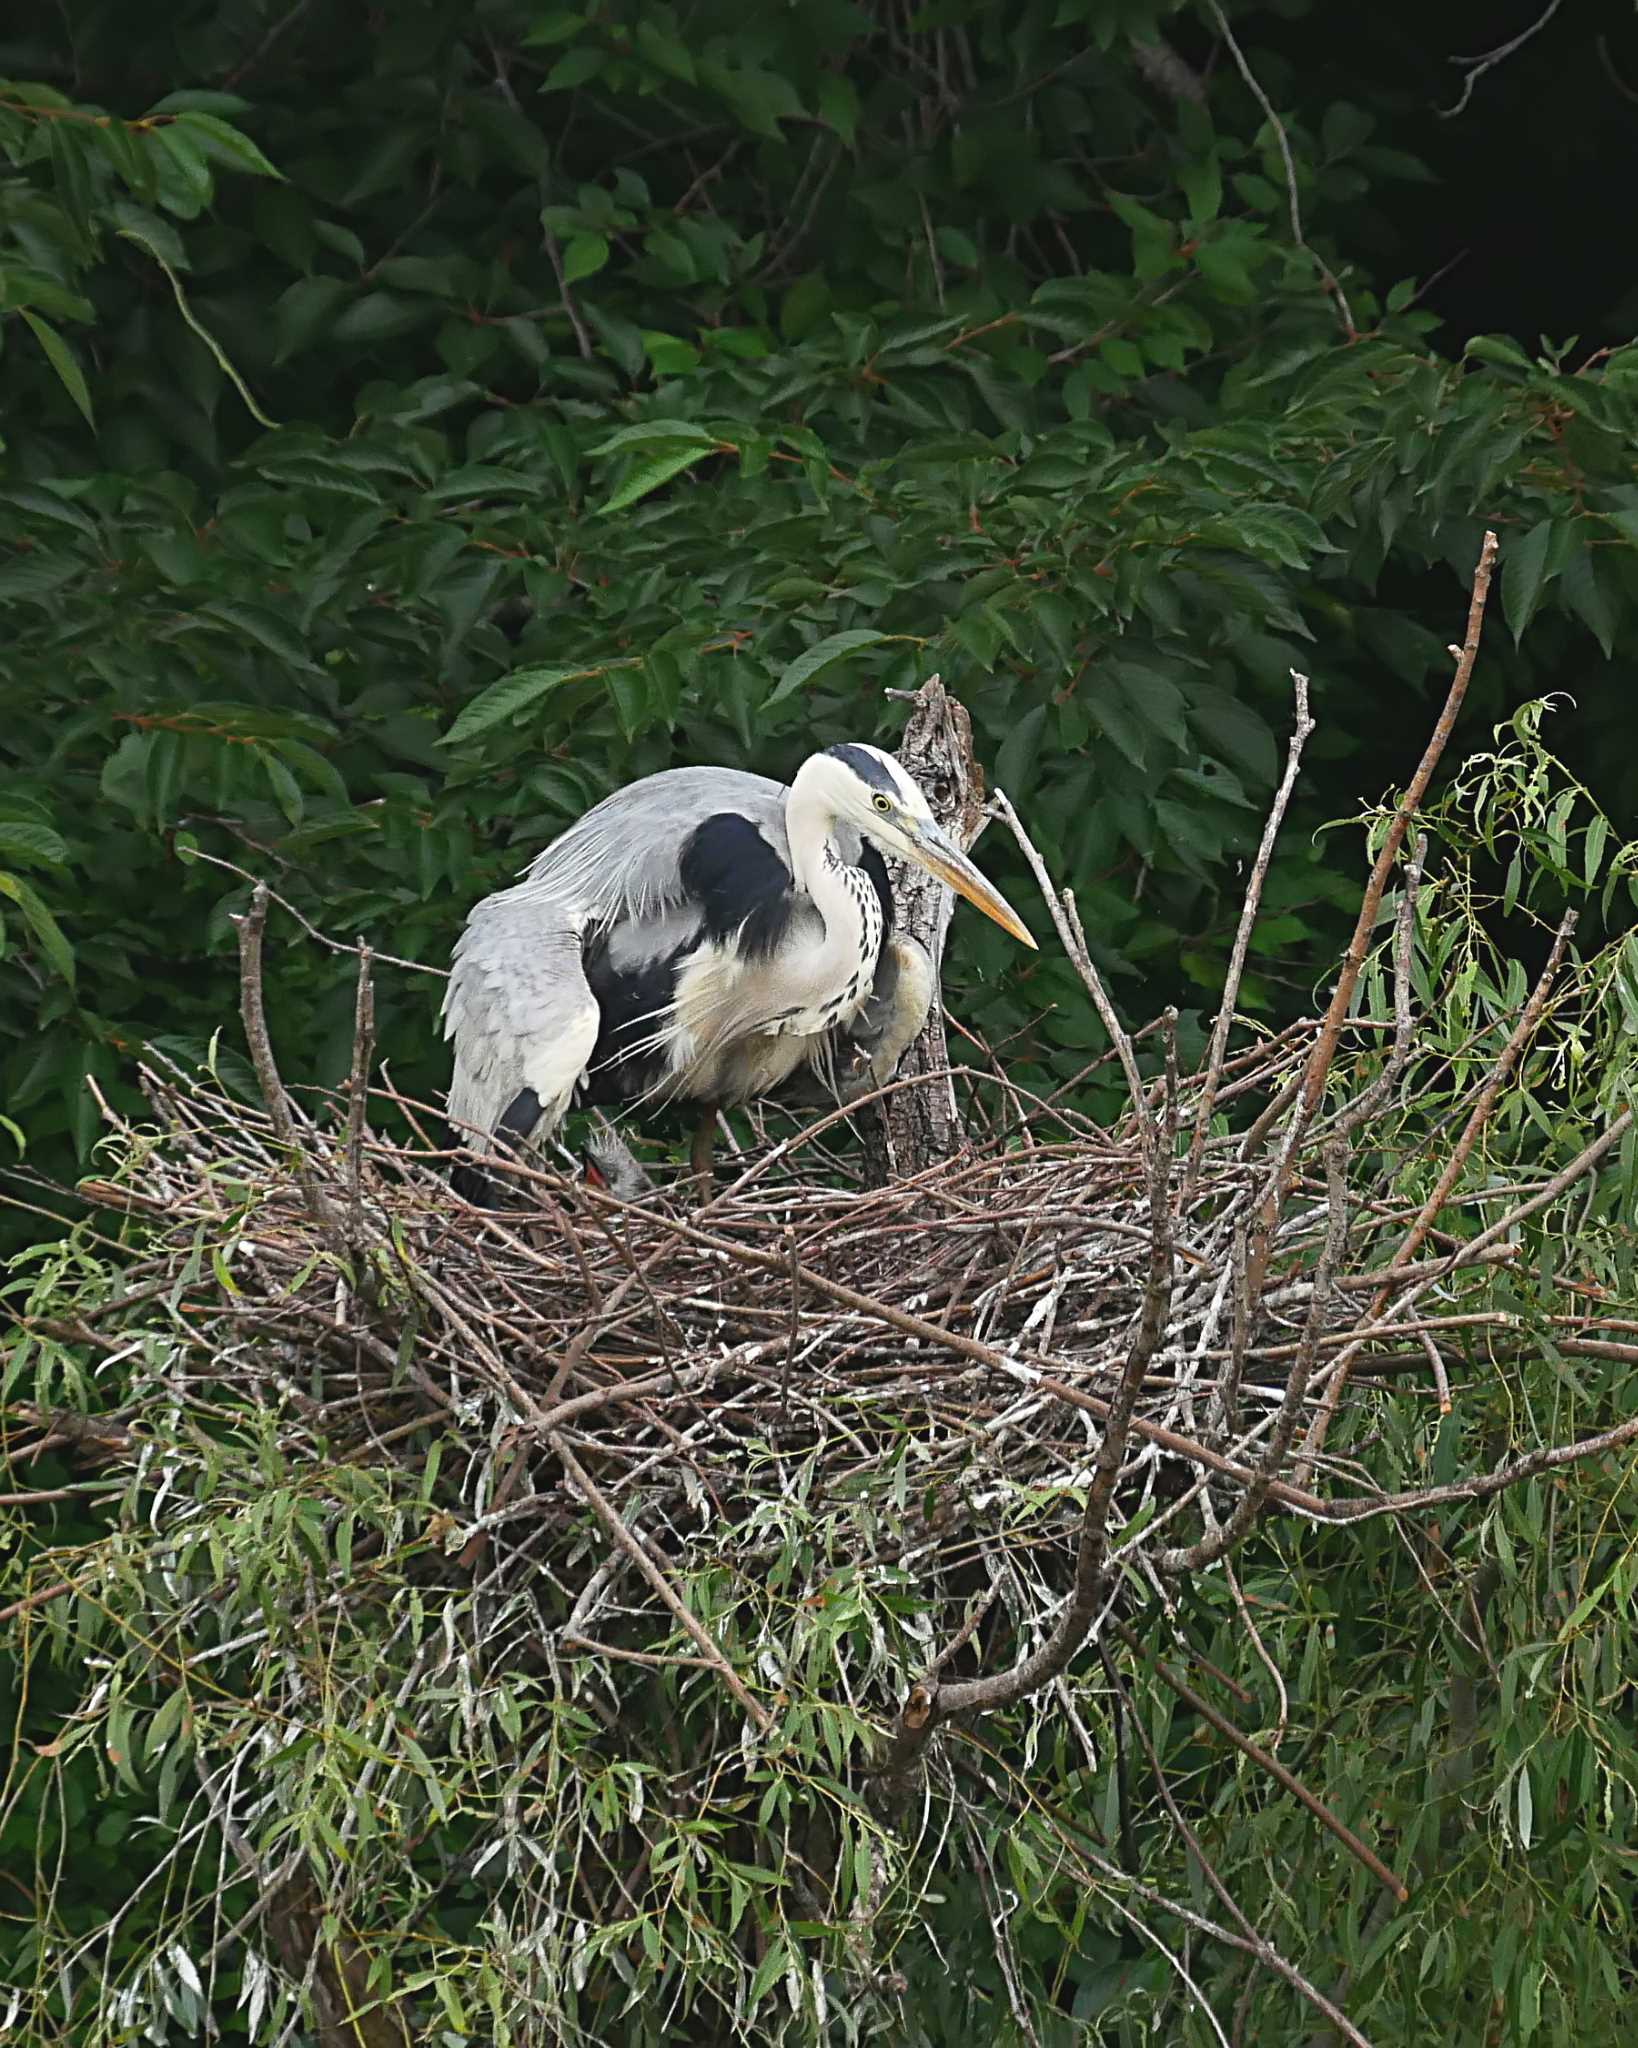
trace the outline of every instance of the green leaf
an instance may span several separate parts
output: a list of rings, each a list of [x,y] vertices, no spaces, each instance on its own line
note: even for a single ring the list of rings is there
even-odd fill
[[[458,746],[495,726],[515,718],[564,683],[594,676],[601,672],[598,668],[558,668],[530,667],[514,671],[489,686],[465,706],[438,744],[445,746]]]
[[[718,437],[694,422],[672,418],[655,418],[622,428],[597,443],[586,452],[596,457],[641,447],[672,446],[687,443],[697,446],[702,452],[723,446]]]
[[[1574,537],[1561,574],[1562,597],[1593,634],[1606,658],[1613,655],[1618,622],[1615,604],[1606,579],[1599,574],[1598,552],[1585,545],[1575,545]]]
[[[34,334],[47,358],[64,387],[89,426],[95,431],[95,418],[86,379],[68,345],[48,322],[28,308],[19,308],[22,318]]]
[[[601,270],[607,262],[610,248],[607,238],[599,233],[588,232],[574,235],[563,252],[564,283],[572,284]]]
[[[820,76],[817,95],[820,117],[840,135],[850,149],[855,146],[857,126],[861,110],[858,92],[850,80],[840,73],[826,72]]]
[[[1187,199],[1190,224],[1198,230],[1207,226],[1216,219],[1221,207],[1222,195],[1221,171],[1215,153],[1205,159],[1186,165],[1179,177]]]
[[[635,39],[638,52],[659,70],[690,85],[695,84],[696,76],[693,58],[686,46],[653,18],[645,15],[637,24]]]
[[[1601,811],[1592,818],[1587,829],[1583,853],[1583,868],[1584,878],[1589,887],[1593,884],[1601,866],[1603,852],[1610,830],[1609,819]]]
[[[51,865],[65,865],[69,858],[69,850],[65,841],[50,827],[31,821],[0,818],[0,853],[28,861]]]
[[[851,629],[830,635],[809,649],[786,667],[766,700],[765,708],[771,707],[797,692],[825,668],[864,648],[882,643],[894,636],[872,629]]]
[[[541,17],[523,36],[522,42],[525,47],[551,46],[570,39],[585,26],[587,17],[581,13],[564,10],[554,10]]]
[[[265,606],[234,600],[218,599],[201,606],[198,616],[217,622],[254,641],[282,663],[293,669],[311,668],[306,645],[300,634],[282,616]]]
[[[253,175],[282,180],[282,174],[250,139],[212,112],[190,109],[177,112],[175,126],[198,140],[204,154]]]
[[[686,374],[699,367],[701,360],[700,351],[691,344],[669,334],[645,330],[643,334],[644,350],[657,377]]]
[[[1535,611],[1546,581],[1551,580],[1548,564],[1558,522],[1550,518],[1539,522],[1521,539],[1512,542],[1503,560],[1502,593],[1504,612],[1517,646]]]
[[[1466,343],[1464,354],[1493,365],[1530,370],[1536,367],[1516,344],[1503,337],[1491,336],[1475,336]]]
[[[75,952],[49,909],[31,885],[15,874],[0,871],[0,893],[16,903],[44,955],[64,981],[72,986],[75,980]]]
[[[673,447],[636,468],[604,503],[596,509],[600,515],[624,509],[662,486],[711,451],[696,444],[680,449]]]
[[[542,92],[573,90],[599,74],[608,62],[607,54],[602,50],[588,46],[569,51],[556,63],[541,87]]]
[[[199,112],[230,118],[252,112],[252,104],[239,96],[228,92],[200,89],[184,89],[167,94],[147,110],[146,118],[167,114]]]
[[[1036,762],[1049,709],[1049,705],[1037,704],[1012,726],[996,757],[995,770],[997,782],[1015,804],[1026,801],[1034,784]]]

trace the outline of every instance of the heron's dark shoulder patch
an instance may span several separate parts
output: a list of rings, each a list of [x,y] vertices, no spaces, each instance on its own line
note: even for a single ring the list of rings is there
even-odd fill
[[[599,1009],[599,1034],[587,1066],[583,1100],[592,1105],[610,1104],[640,1095],[661,1078],[665,1064],[663,1051],[649,1042],[662,1027],[674,998],[679,969],[693,943],[661,947],[646,956],[629,944],[623,965],[614,964],[606,938],[600,936],[587,945],[584,963],[587,982]]]
[[[895,908],[885,857],[871,841],[863,840],[859,864],[873,887],[881,907],[883,926],[882,936],[883,952],[894,928]]]
[[[786,933],[792,914],[791,874],[783,859],[751,820],[731,810],[705,818],[684,843],[679,875],[686,895],[700,907],[707,937],[720,942],[739,932],[738,951],[752,957],[772,954]]]
[[[876,755],[866,748],[854,743],[837,743],[827,750],[830,755],[845,764],[871,788],[882,791],[897,798],[902,793],[892,773]]]

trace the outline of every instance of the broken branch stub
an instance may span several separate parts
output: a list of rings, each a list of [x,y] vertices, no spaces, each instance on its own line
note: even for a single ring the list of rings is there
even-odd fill
[[[984,779],[974,752],[971,722],[965,707],[948,693],[936,673],[916,691],[897,757],[921,788],[939,823],[963,850],[970,850],[984,823]],[[896,1089],[862,1114],[866,1178],[874,1187],[915,1174],[963,1149],[967,1139],[951,1079]],[[898,930],[924,947],[932,966],[934,994],[926,1025],[900,1061],[898,1078],[944,1076],[950,1064],[941,1002],[942,962],[955,900],[949,888],[920,867],[889,859]]]

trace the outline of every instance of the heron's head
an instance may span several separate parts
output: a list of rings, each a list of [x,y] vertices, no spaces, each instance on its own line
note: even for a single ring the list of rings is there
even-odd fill
[[[864,743],[841,743],[816,759],[824,764],[825,786],[838,818],[845,820],[882,849],[931,873],[1034,951],[1037,942],[1006,900],[940,826],[920,786],[891,755]]]

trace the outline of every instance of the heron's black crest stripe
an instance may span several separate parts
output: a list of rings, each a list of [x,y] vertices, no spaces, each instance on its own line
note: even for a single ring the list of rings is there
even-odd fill
[[[901,796],[900,786],[884,763],[868,750],[854,743],[838,743],[827,749],[828,753],[844,763],[870,787],[884,792],[896,798]]]
[[[771,957],[788,930],[792,912],[791,875],[782,858],[749,819],[736,812],[720,812],[704,820],[686,841],[679,866],[683,889],[701,908],[706,936],[719,942],[738,934],[737,951],[747,958]]]

